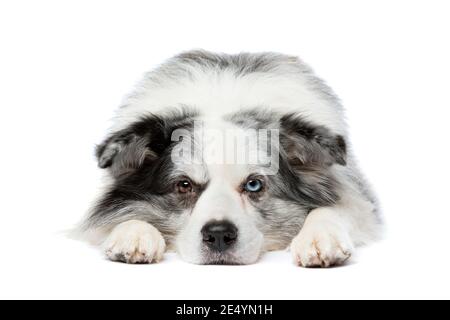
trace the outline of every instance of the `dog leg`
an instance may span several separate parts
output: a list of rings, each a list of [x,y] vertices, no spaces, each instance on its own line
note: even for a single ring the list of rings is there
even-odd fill
[[[166,246],[165,242],[160,232],[150,224],[142,221],[134,220],[130,220],[117,225],[112,231],[103,244],[104,251],[109,259],[113,261],[119,261],[134,264],[142,264],[162,261]]]
[[[319,208],[311,211],[307,218],[303,227],[297,237],[295,237],[291,244],[291,251],[294,259],[297,264],[304,267],[327,267],[341,265],[350,258],[354,251],[355,246],[368,243],[376,238],[379,231],[379,223],[376,219],[373,205],[369,202],[361,198],[355,197],[347,197],[340,201],[336,206]]]

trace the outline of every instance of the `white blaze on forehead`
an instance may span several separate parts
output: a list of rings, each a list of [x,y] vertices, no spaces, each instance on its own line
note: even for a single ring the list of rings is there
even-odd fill
[[[234,165],[250,164],[258,159],[253,159],[258,152],[257,134],[256,130],[245,130],[223,120],[207,118],[202,123],[202,135],[204,151],[203,152],[204,160],[207,165],[219,164]]]
[[[189,169],[189,165],[193,166],[192,170],[195,171],[194,166],[199,166],[204,169],[209,166],[219,167],[222,166],[221,170],[228,170],[232,166],[237,167],[240,171],[245,170],[249,167],[266,167],[268,172],[276,173],[278,169],[278,154],[279,134],[277,129],[256,129],[250,128],[244,129],[222,119],[210,118],[202,118],[194,122],[193,128],[189,131],[185,129],[176,130],[172,135],[172,140],[176,141],[180,141],[173,150],[172,155],[172,159],[179,169],[183,167],[185,171]]]
[[[212,180],[218,180],[236,189],[242,184],[244,180],[252,174],[263,175],[269,175],[276,174],[278,170],[279,154],[279,138],[278,130],[270,129],[245,129],[223,119],[211,118],[203,118],[196,121],[192,129],[187,129],[176,130],[172,135],[172,140],[178,142],[172,151],[172,160],[175,165],[174,176],[186,176],[198,183],[205,184]]]
[[[215,148],[220,150],[224,150],[223,159],[223,164],[230,165],[226,168],[241,171],[255,171],[249,173],[274,174],[278,173],[279,157],[279,130],[271,128],[242,128],[231,123],[227,123],[223,129],[222,138],[212,144],[207,145],[207,148]]]

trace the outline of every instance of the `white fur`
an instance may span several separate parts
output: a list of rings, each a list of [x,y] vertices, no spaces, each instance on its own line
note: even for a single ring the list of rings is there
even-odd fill
[[[212,220],[222,221],[227,220],[233,223],[239,229],[239,241],[232,253],[233,258],[243,264],[248,264],[256,262],[262,252],[264,243],[263,234],[255,227],[255,213],[253,206],[248,204],[245,195],[241,194],[239,188],[249,175],[257,173],[251,165],[217,163],[213,156],[210,162],[204,161],[203,171],[207,172],[209,182],[208,187],[200,197],[193,210],[188,224],[182,231],[177,241],[177,250],[185,261],[200,264],[204,262],[201,252],[202,241],[200,231],[205,224]],[[232,132],[236,135],[244,135],[244,130],[222,120],[209,121],[204,119],[206,125],[201,133],[204,137],[204,154],[212,154],[218,150],[223,150],[224,155],[229,155],[233,153],[242,154],[246,152],[256,152],[251,145],[250,151],[247,145],[242,144],[235,146],[236,150],[224,141],[219,141],[215,139],[216,132],[211,129],[217,130],[220,134],[227,131]],[[190,175],[204,177],[206,173],[201,174],[198,166],[187,166]]]
[[[332,207],[319,208],[310,212],[298,236],[293,240],[290,248],[295,262],[299,265],[305,267],[329,267],[335,265],[340,265],[350,258],[354,251],[355,247],[370,243],[379,237],[381,226],[374,213],[374,205],[365,199],[344,176],[342,170],[337,170],[336,175],[341,175],[342,188],[341,193],[341,198],[338,204]]]
[[[119,109],[113,130],[121,129],[147,112],[163,113],[167,107],[183,105],[194,106],[206,117],[219,119],[223,115],[238,111],[242,108],[267,107],[274,111],[279,110],[283,112],[298,112],[313,123],[326,126],[336,133],[344,135],[346,131],[346,126],[340,108],[334,103],[322,98],[307,85],[307,79],[300,74],[269,74],[253,73],[237,78],[232,71],[223,71],[191,69],[192,77],[174,80],[166,79],[164,85],[154,83],[150,81],[144,81],[138,94],[132,96],[125,103],[127,107]]]
[[[283,113],[296,112],[313,124],[326,127],[336,134],[346,136],[346,126],[342,110],[337,100],[320,94],[311,87],[311,78],[301,72],[292,72],[287,66],[285,72],[248,73],[238,76],[231,70],[219,70],[186,65],[188,75],[167,76],[147,77],[138,90],[126,100],[124,107],[119,109],[112,131],[123,129],[146,113],[164,114],[167,108],[189,106],[196,108],[202,116],[202,120],[211,128],[226,130],[230,125],[221,120],[223,116],[238,111],[242,108],[266,107]],[[177,165],[178,174],[185,172],[200,183],[209,181],[208,187],[200,197],[190,215],[187,225],[183,227],[176,240],[176,249],[185,260],[195,263],[203,263],[201,229],[209,220],[231,220],[239,230],[239,241],[232,254],[237,261],[246,264],[255,262],[265,248],[280,249],[264,242],[263,235],[256,227],[253,215],[257,214],[237,188],[252,171],[250,166],[203,164],[196,166]],[[349,177],[353,168],[352,164],[347,167],[336,166],[336,173],[342,183],[340,191],[341,200],[336,206],[316,209],[311,212],[298,236],[292,241],[291,248],[295,261],[302,266],[327,266],[343,263],[350,256],[357,245],[368,243],[376,237],[379,225],[373,212],[373,205],[363,196]],[[129,263],[160,261],[165,248],[164,240],[158,230],[146,222],[133,220],[119,224],[113,229],[91,230],[90,233],[98,233],[96,240],[108,237],[102,245],[108,257],[113,260],[122,254]],[[212,148],[218,146],[213,144],[205,147]],[[294,59],[292,63],[301,63]]]
[[[303,227],[298,236],[292,242],[291,249],[294,259],[300,266],[307,267],[314,267],[318,266],[327,267],[338,264],[342,264],[352,255],[354,248],[353,243],[342,220],[337,215],[333,208],[320,208],[312,211],[307,218]]]
[[[230,181],[233,181],[232,173],[236,174],[236,170],[228,170],[220,166],[215,168],[211,168],[211,182],[198,201],[192,214],[188,224],[182,231],[179,236],[177,242],[177,250],[184,260],[198,264],[204,263],[204,259],[201,248],[202,244],[201,235],[201,230],[204,225],[212,220],[222,221],[227,220],[235,224],[239,231],[239,240],[237,245],[233,250],[232,254],[234,259],[244,264],[248,264],[256,262],[261,253],[263,245],[263,236],[252,221],[252,212],[246,204],[242,196]]]
[[[158,262],[162,260],[165,249],[165,242],[159,231],[151,225],[141,221],[131,220],[117,225],[112,231],[102,246],[104,251],[109,259],[115,260],[119,257],[129,263],[147,263]]]

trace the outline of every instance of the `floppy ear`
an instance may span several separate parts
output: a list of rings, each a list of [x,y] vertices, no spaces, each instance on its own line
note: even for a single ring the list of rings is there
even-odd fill
[[[172,134],[174,130],[184,128],[189,128],[193,126],[194,119],[198,114],[193,111],[183,109],[168,112],[163,116],[158,116],[150,114],[131,124],[125,129],[112,134],[101,144],[96,148],[96,154],[100,168],[108,168],[115,177],[134,172],[144,165],[150,165],[157,160],[169,148],[172,143]]]
[[[101,144],[97,146],[96,153],[99,167],[104,169],[109,168],[113,175],[117,177],[125,174],[133,172],[141,167],[142,164],[147,160],[156,159],[156,154],[149,149],[149,137],[136,135],[134,132],[122,131],[114,134],[109,137]]]
[[[331,165],[336,163],[344,166],[346,165],[347,151],[345,139],[340,135],[334,135],[326,127],[312,125],[295,114],[284,115],[280,120],[280,143],[283,147],[288,157],[294,164],[303,165],[315,165],[319,164],[326,165]]]
[[[108,168],[115,177],[136,171],[146,162],[155,161],[170,143],[170,136],[168,140],[166,132],[169,128],[166,128],[166,123],[162,118],[151,115],[143,118],[136,122],[131,124],[125,129],[112,134],[101,144],[96,149],[96,154],[100,168]]]

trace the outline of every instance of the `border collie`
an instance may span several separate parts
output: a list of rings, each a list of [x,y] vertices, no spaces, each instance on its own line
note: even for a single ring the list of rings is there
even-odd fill
[[[381,224],[375,197],[358,169],[350,150],[343,109],[337,97],[323,81],[316,77],[311,69],[296,57],[273,53],[227,55],[201,51],[189,51],[176,56],[149,73],[118,111],[111,131],[96,150],[99,167],[104,169],[106,178],[104,190],[78,229],[84,239],[100,246],[110,260],[131,263],[148,263],[159,262],[167,250],[175,251],[186,261],[197,264],[251,264],[256,262],[264,252],[289,248],[296,264],[305,267],[327,267],[342,264],[349,259],[356,247],[370,242],[378,237]]]

